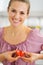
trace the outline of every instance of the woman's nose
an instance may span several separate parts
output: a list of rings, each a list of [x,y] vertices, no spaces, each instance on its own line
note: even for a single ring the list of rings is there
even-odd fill
[[[16,18],[14,19],[19,19],[20,15],[19,13],[16,13],[14,17]]]

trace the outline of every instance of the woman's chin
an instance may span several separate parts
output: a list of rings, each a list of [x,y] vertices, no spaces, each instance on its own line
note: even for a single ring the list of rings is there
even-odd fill
[[[14,27],[17,27],[21,24],[13,24]]]

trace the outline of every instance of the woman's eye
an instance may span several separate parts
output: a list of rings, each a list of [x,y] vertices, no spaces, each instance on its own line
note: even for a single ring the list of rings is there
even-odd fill
[[[24,12],[21,12],[21,14],[24,14]]]
[[[12,12],[17,12],[14,10],[12,10]]]

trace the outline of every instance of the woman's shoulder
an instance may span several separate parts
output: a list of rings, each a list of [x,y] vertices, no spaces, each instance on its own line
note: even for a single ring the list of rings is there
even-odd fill
[[[31,27],[26,27],[26,32],[28,36],[35,38],[36,36],[36,38],[43,37],[40,33],[40,30],[36,28],[35,29],[29,28]]]
[[[29,33],[33,30],[29,27],[27,26],[25,27],[26,31],[26,34],[29,35]]]
[[[10,27],[10,26],[6,27],[3,28],[4,32],[5,32],[9,31]]]
[[[3,33],[3,29],[5,28],[0,28],[0,37],[2,37]]]
[[[0,35],[3,34],[4,34],[4,32],[10,27],[0,27]]]
[[[42,41],[43,43],[43,36],[40,32],[40,29],[36,28],[34,29],[32,29],[31,34],[31,36],[35,39],[36,39],[41,42]]]
[[[29,33],[32,29],[30,27],[26,26],[25,27],[26,33]]]
[[[0,32],[1,32],[5,29],[10,28],[8,27],[0,27]]]
[[[35,34],[40,34],[40,30],[36,28],[34,29],[31,28],[27,26],[25,26],[26,33],[32,32],[30,33]]]

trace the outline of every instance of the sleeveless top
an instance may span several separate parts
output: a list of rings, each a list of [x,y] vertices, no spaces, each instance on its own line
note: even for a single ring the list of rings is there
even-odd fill
[[[7,42],[2,38],[3,32],[4,29],[2,28],[0,28],[0,53],[7,52],[5,51],[17,50],[15,49],[21,50],[27,52],[39,53],[41,51],[41,47],[43,44],[43,36],[40,35],[39,30],[35,29],[32,29],[28,35],[25,41],[20,43],[21,44],[13,45],[12,45]],[[10,62],[6,60],[3,61],[3,64],[6,65],[35,65],[35,62],[31,63],[23,61],[21,58],[19,59],[18,60],[14,62]]]

